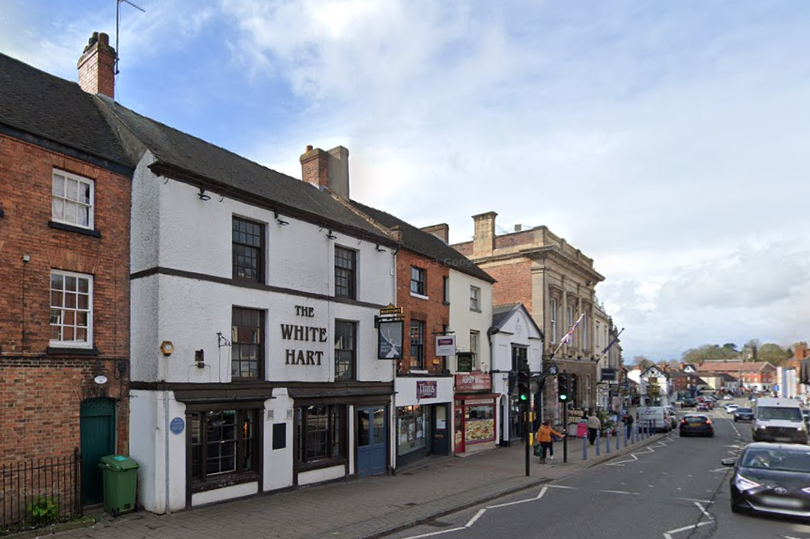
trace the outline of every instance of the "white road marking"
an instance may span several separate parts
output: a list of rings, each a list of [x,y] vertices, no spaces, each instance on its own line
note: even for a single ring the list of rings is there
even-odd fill
[[[616,490],[603,490],[600,492],[607,493],[615,494],[630,495],[639,495],[636,493],[631,492]]]
[[[577,487],[562,485],[548,485],[549,488],[553,488],[566,489],[575,490],[578,488]]]
[[[465,527],[458,527],[456,528],[429,533],[413,536],[406,538],[407,539],[417,539],[445,534],[466,529]]]
[[[700,510],[707,519],[712,520],[713,520],[713,518],[711,514],[707,512],[707,511],[700,503],[696,502],[694,502],[695,504]]]
[[[492,509],[515,505],[538,500],[544,496],[548,489],[548,487],[543,487],[535,498],[531,498],[522,500],[489,506],[485,509]]]
[[[467,522],[468,523],[463,527],[468,528],[475,524],[475,522],[488,510],[485,508],[480,510],[479,510],[474,517]]]
[[[716,469],[710,470],[710,473],[723,473],[727,472],[730,468],[724,467],[720,468],[718,468]]]
[[[693,525],[686,526],[678,529],[673,530],[663,533],[664,539],[673,539],[672,536],[674,534],[681,533],[679,532],[695,529],[707,525],[712,524],[712,522],[703,522]]]

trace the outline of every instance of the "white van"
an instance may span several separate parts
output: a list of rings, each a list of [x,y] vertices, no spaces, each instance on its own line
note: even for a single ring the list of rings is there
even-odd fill
[[[754,407],[754,418],[752,424],[752,435],[754,441],[799,443],[805,445],[808,441],[808,435],[807,426],[803,419],[802,411],[799,401],[793,399],[779,398],[758,398]]]
[[[672,427],[670,416],[670,412],[665,406],[647,406],[637,408],[638,422],[639,428],[649,427],[651,431],[658,432],[669,432]]]

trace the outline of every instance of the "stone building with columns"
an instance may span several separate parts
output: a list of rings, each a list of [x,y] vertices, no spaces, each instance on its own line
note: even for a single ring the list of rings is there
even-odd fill
[[[572,402],[576,408],[588,408],[597,406],[597,384],[600,380],[599,355],[604,347],[598,348],[595,336],[595,318],[602,319],[601,330],[607,315],[597,305],[595,286],[605,278],[595,269],[593,260],[545,226],[526,228],[516,224],[514,231],[496,236],[496,212],[487,212],[473,216],[475,228],[473,241],[452,245],[497,280],[493,290],[493,305],[523,303],[546,337],[543,348],[544,370],[554,361],[561,373],[570,373],[572,382]],[[544,415],[558,420],[561,416],[561,408],[557,402],[557,377],[548,379],[543,390]],[[560,347],[561,341],[569,329],[584,313],[583,318],[570,341]]]

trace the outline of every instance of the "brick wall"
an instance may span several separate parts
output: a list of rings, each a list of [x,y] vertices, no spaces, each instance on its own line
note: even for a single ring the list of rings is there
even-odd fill
[[[411,318],[425,322],[425,368],[429,370],[442,366],[433,364],[434,359],[443,360],[435,355],[435,333],[441,332],[444,325],[449,325],[449,305],[443,304],[443,278],[449,276],[449,269],[432,260],[403,249],[397,253],[397,306],[402,307],[405,319],[404,338],[404,359],[401,363],[400,372],[408,372],[411,358],[410,351],[409,330]],[[427,300],[411,296],[410,288],[411,269],[412,265],[426,270],[426,292]]]
[[[0,220],[0,386],[0,461],[5,462],[68,452],[78,446],[80,405],[83,400],[96,397],[119,399],[127,395],[129,344],[129,237],[130,179],[76,159],[4,136],[0,136],[0,203],[5,215]],[[50,324],[50,269],[92,274],[93,278],[93,343],[98,352],[97,356],[72,353],[49,354]],[[53,169],[59,169],[94,180],[95,229],[101,238],[49,227]],[[118,406],[119,451],[126,451],[128,444],[126,406]],[[92,380],[101,374],[107,377],[108,383],[99,386]],[[118,369],[120,363],[124,368],[123,379]],[[23,255],[30,257],[30,262],[23,262]]]
[[[481,265],[483,269],[497,281],[493,288],[493,305],[500,305],[514,303],[523,303],[531,315],[532,309],[532,284],[531,261],[525,260],[514,260],[507,264],[501,264]]]

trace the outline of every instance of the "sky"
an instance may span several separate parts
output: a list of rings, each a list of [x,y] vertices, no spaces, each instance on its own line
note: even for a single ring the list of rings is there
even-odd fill
[[[686,0],[663,2],[608,0],[549,1],[297,0],[132,0],[146,12],[120,3],[119,66],[115,99],[131,109],[300,179],[300,157],[308,143],[326,150],[341,144],[350,150],[351,198],[399,216],[417,226],[449,223],[451,243],[472,239],[474,214],[495,210],[499,233],[542,224],[590,257],[605,280],[597,286],[597,296],[620,329],[626,363],[639,354],[654,360],[679,358],[685,350],[707,344],[744,343],[752,339],[786,345],[810,339],[810,1]],[[76,62],[93,31],[107,32],[114,44],[116,0],[4,0],[0,6],[0,51],[55,75],[76,82]]]

